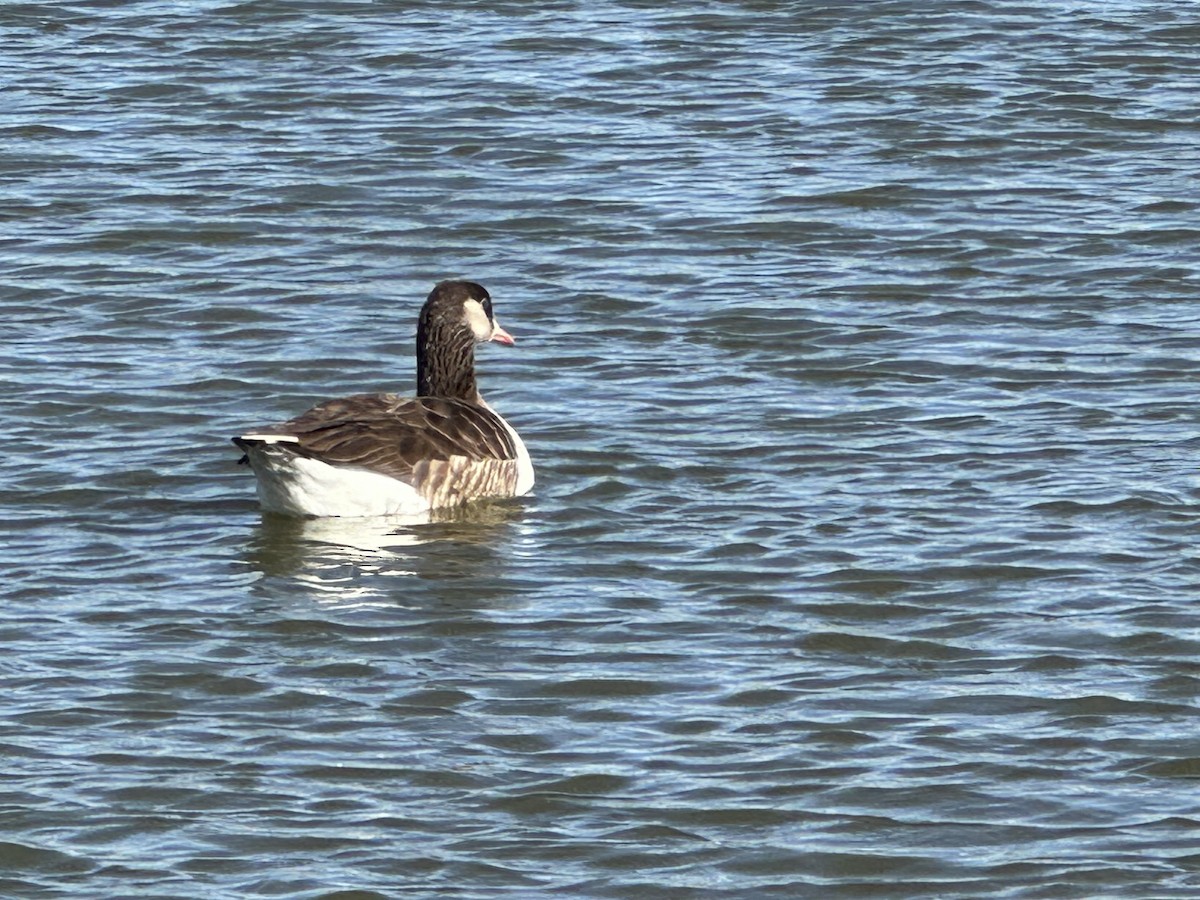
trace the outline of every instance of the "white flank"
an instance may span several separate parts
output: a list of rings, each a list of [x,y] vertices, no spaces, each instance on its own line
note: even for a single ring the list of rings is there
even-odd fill
[[[264,510],[291,515],[354,517],[369,516],[415,515],[429,511],[429,504],[413,487],[391,477],[367,470],[335,466],[310,458],[297,456],[291,452],[271,451],[268,446],[249,448],[247,454],[257,479],[258,496]]]

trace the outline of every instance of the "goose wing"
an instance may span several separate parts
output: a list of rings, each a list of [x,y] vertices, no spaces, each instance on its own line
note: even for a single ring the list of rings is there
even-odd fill
[[[404,398],[389,394],[363,394],[325,402],[286,422],[262,428],[233,439],[246,452],[264,445],[336,466],[351,467],[377,472],[412,485],[437,505],[478,496],[506,495],[515,490],[517,449],[502,419],[485,406],[452,399],[430,397]]]

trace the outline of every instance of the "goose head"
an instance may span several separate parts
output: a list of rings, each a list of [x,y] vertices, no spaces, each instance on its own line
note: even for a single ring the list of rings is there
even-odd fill
[[[443,281],[435,286],[425,302],[419,318],[417,340],[417,371],[418,395],[450,397],[477,402],[481,400],[475,384],[474,347],[480,343],[495,342],[512,346],[516,340],[496,321],[490,295],[482,285],[468,281]]]

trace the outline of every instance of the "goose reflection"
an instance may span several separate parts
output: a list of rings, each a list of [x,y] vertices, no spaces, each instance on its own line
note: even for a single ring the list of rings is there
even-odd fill
[[[264,577],[288,577],[340,603],[383,602],[388,588],[381,578],[397,577],[442,579],[496,573],[505,563],[502,548],[512,541],[514,524],[523,511],[520,505],[509,501],[479,502],[455,509],[404,517],[314,518],[264,515],[247,546],[246,563]]]

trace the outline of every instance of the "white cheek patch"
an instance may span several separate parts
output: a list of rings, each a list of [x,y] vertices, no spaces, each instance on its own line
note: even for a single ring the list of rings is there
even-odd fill
[[[464,305],[468,322],[478,342],[487,342],[492,336],[493,328],[481,303],[471,298]]]

